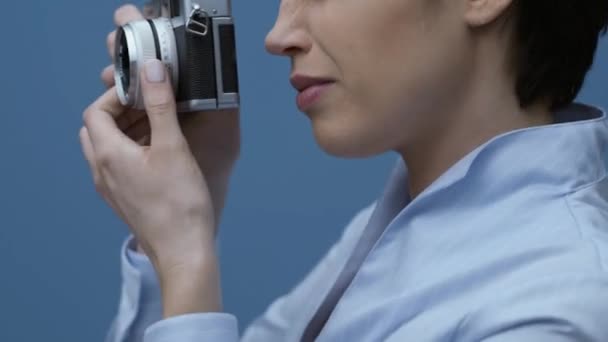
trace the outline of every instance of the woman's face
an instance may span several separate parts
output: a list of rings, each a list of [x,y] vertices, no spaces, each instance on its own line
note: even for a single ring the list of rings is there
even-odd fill
[[[464,1],[424,0],[282,0],[275,26],[268,34],[265,44],[269,52],[289,57],[292,62],[292,74],[333,80],[315,101],[304,109],[312,123],[315,136],[322,148],[331,154],[348,157],[363,157],[398,149],[404,144],[427,138],[448,120],[438,114],[445,113],[463,91],[461,83],[467,76],[474,61],[467,47],[467,28],[462,18]]]

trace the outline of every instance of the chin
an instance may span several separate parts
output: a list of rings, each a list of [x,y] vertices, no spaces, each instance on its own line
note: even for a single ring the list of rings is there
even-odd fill
[[[312,119],[312,126],[316,142],[323,151],[333,156],[343,158],[364,158],[374,156],[386,152],[386,149],[380,148],[379,140],[370,135],[370,130],[366,129],[356,129],[356,127],[350,127],[343,121],[338,123],[324,122],[320,118]]]

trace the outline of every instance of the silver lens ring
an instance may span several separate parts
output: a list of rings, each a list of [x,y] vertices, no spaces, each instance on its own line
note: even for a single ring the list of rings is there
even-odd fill
[[[159,59],[165,64],[171,76],[174,93],[177,89],[179,71],[178,66],[178,58],[175,37],[170,20],[166,18],[159,18],[151,20],[142,20],[129,23],[118,29],[116,38],[114,63],[115,69],[115,81],[117,93],[120,101],[123,105],[133,107],[137,109],[144,109],[144,105],[139,76],[146,60],[151,59]]]

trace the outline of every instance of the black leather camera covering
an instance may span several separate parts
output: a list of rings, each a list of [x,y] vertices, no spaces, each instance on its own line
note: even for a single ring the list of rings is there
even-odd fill
[[[198,99],[217,99],[216,75],[214,52],[214,44],[213,25],[209,25],[208,30],[208,34],[203,37],[195,35],[189,34],[186,30],[185,26],[181,26],[175,29],[175,36],[178,53],[179,67],[179,79],[176,100],[180,102]]]

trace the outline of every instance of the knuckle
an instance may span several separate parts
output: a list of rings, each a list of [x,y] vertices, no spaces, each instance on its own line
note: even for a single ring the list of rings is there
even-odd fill
[[[117,9],[114,14],[114,19],[116,23],[123,21],[123,18],[129,16],[130,13],[134,13],[138,12],[138,10],[136,6],[132,4],[125,4]]]
[[[148,102],[148,106],[147,107],[148,111],[153,112],[151,113],[161,114],[169,112],[173,110],[174,104],[168,99],[163,96],[159,96]]]
[[[130,13],[134,12],[138,12],[139,10],[137,6],[131,3],[129,3],[122,6],[122,7],[125,12]]]
[[[107,188],[105,182],[101,176],[98,170],[93,171],[93,181],[96,191],[101,194],[105,194],[107,192]]]
[[[108,66],[102,71],[100,76],[102,81],[103,81],[108,88],[114,85],[114,67],[112,66]]]
[[[182,155],[191,153],[190,147],[188,143],[184,137],[180,135],[172,135],[174,136],[167,137],[155,143],[154,148],[157,153],[172,156]]]
[[[188,143],[184,137],[182,136],[177,136],[173,141],[173,148],[177,151],[183,153],[190,152],[190,147]]]
[[[93,118],[94,112],[91,106],[87,107],[83,113],[83,122],[88,126],[91,122]]]
[[[181,136],[179,136],[172,140],[172,150],[176,153],[185,156],[192,156],[192,152],[190,147],[186,139]]]
[[[86,129],[84,126],[79,129],[79,136],[81,140],[85,138],[86,134]]]
[[[93,181],[98,192],[103,192],[104,188],[104,184],[100,176],[96,171],[93,175]]]
[[[122,6],[121,6],[117,9],[114,12],[113,18],[115,23],[118,23],[120,18],[122,14],[123,8],[126,6],[124,5]]]
[[[144,100],[147,110],[154,110],[165,111],[172,110],[175,105],[175,100],[173,99],[173,95],[169,89],[158,87],[153,88],[149,88],[144,95]],[[146,90],[143,91],[146,92]]]
[[[94,183],[96,191],[100,194],[104,195],[107,193],[107,189],[104,182],[102,181],[100,177],[96,177],[95,179],[94,177]]]
[[[98,165],[98,168],[103,169],[110,169],[113,163],[114,157],[112,149],[107,147],[104,147],[99,149],[96,154],[96,165]]]

